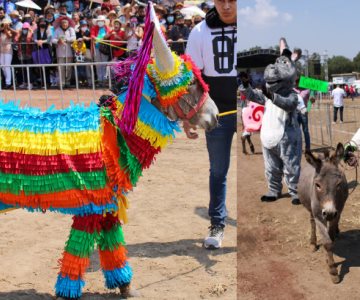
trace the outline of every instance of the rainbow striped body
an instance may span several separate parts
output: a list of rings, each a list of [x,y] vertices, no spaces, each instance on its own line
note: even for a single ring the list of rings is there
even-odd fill
[[[144,169],[150,166],[155,156],[174,136],[175,131],[179,130],[177,123],[169,120],[153,106],[143,98],[134,132],[129,135],[121,133],[118,127],[126,92],[112,98],[110,106],[102,107],[93,104],[88,107],[73,105],[64,110],[49,109],[45,112],[32,108],[21,108],[13,103],[0,103],[0,210],[12,207],[21,207],[31,211],[47,210],[76,215],[98,214],[120,211],[123,215],[127,205],[125,195],[136,184]],[[156,95],[147,77],[142,95],[150,97]]]

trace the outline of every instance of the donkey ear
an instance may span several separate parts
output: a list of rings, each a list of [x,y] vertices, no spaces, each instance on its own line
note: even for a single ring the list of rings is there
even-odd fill
[[[314,167],[317,173],[319,173],[322,166],[322,161],[318,158],[313,155],[311,151],[307,150],[306,149],[305,156],[305,157],[308,163]]]
[[[338,144],[334,153],[331,155],[330,160],[333,164],[337,166],[341,160],[342,159],[343,159],[345,151],[344,147],[342,143],[338,143]]]
[[[299,60],[301,58],[302,54],[302,50],[299,48],[295,48],[293,51],[292,55],[291,56],[291,60],[295,62]]]
[[[284,37],[281,37],[279,43],[280,55],[283,55],[283,52],[284,50],[289,48],[286,40]]]

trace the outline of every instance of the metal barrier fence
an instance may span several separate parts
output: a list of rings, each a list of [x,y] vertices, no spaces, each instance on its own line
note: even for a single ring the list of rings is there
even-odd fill
[[[352,103],[346,102],[344,106],[344,123],[339,123],[339,114],[337,119],[337,123],[333,123],[333,104],[331,100],[326,99],[326,97],[315,102],[309,114],[309,130],[312,144],[317,146],[326,147],[336,147],[337,143],[340,142],[344,143],[350,141],[352,137],[360,127],[360,106]]]
[[[89,97],[87,100],[94,101],[98,101],[98,96],[94,89],[96,89],[95,72],[94,67],[101,65],[108,67],[118,62],[113,61],[111,62],[101,62],[79,63],[53,64],[47,64],[15,65],[5,65],[0,68],[10,68],[11,70],[12,78],[15,78],[15,69],[25,69],[27,76],[27,95],[28,101],[23,101],[24,104],[33,105],[33,97],[32,95],[33,91],[30,87],[30,75],[31,69],[37,68],[41,68],[43,78],[44,86],[42,90],[44,92],[46,108],[50,107],[48,101],[50,92],[53,92],[53,90],[50,91],[45,78],[46,75],[45,68],[57,68],[60,82],[59,83],[61,107],[64,108],[66,103],[70,99],[65,99],[62,78],[62,68],[74,68],[75,80],[75,89],[71,89],[71,99],[79,103],[80,101],[80,95],[78,69],[80,67],[90,67],[91,73],[91,94],[92,98]],[[0,99],[9,100],[14,100],[18,99],[19,90],[17,88],[14,84],[11,91],[12,95],[9,95],[10,90],[3,90],[2,86],[2,82],[0,79]],[[104,88],[111,89],[114,83],[111,78],[110,73],[107,80],[109,84]],[[24,97],[23,92],[21,97]]]

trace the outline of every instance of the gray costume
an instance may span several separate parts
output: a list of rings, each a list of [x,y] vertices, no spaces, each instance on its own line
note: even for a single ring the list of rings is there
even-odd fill
[[[243,84],[240,88],[249,100],[265,105],[265,111],[262,123],[261,137],[265,167],[265,173],[268,184],[268,193],[261,198],[262,201],[273,201],[280,197],[282,190],[282,177],[284,176],[285,182],[288,188],[294,204],[299,204],[297,193],[297,186],[300,174],[300,169],[302,150],[302,140],[301,131],[297,119],[297,110],[303,109],[304,105],[302,99],[293,91],[296,75],[296,69],[294,63],[291,59],[291,52],[288,50],[285,39],[280,39],[280,46],[282,54],[277,60],[275,64],[268,65],[265,70],[264,77],[268,91],[271,93],[268,99],[261,91],[254,89],[247,83],[247,79],[243,77]]]

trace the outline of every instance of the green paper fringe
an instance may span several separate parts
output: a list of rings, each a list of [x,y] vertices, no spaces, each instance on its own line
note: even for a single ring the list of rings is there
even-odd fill
[[[111,230],[101,232],[100,237],[101,243],[99,240],[98,244],[102,246],[98,247],[103,251],[106,250],[110,250],[112,251],[117,248],[121,245],[125,246],[125,240],[122,227],[120,224],[116,224]]]
[[[75,229],[71,229],[69,238],[67,242],[65,247],[65,251],[73,255],[78,257],[85,258],[90,257],[95,248],[95,243],[101,245],[100,250],[112,250],[116,249],[120,245],[126,245],[125,240],[122,228],[120,224],[116,224],[112,229],[104,231],[98,232],[89,233],[84,231],[80,231]]]
[[[85,190],[83,189],[92,190],[101,189],[105,187],[108,181],[105,169],[100,171],[84,172],[77,172],[71,171],[67,173],[61,173],[49,175],[45,175],[37,176],[21,174],[12,174],[0,173],[0,192],[16,194],[20,194],[21,191],[24,191],[25,195],[40,194],[44,194],[75,189],[80,190]]]
[[[93,252],[95,248],[95,242],[97,239],[99,235],[99,233],[95,231],[94,233],[89,233],[82,231],[77,230],[75,229],[71,229],[69,238],[67,242],[66,241],[65,251],[75,256],[83,258],[88,258]]]

